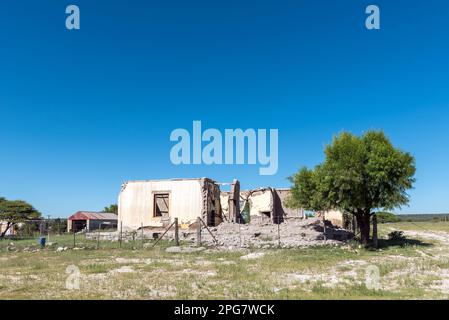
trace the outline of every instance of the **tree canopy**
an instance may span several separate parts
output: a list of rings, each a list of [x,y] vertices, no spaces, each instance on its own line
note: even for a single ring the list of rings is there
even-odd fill
[[[290,205],[294,207],[301,207],[307,210],[322,211],[337,209],[355,215],[360,228],[362,241],[366,243],[369,239],[369,225],[370,217],[375,211],[389,210],[406,205],[410,199],[406,191],[413,187],[415,170],[415,160],[411,154],[394,147],[382,131],[369,131],[359,137],[347,132],[334,137],[332,143],[325,147],[325,161],[312,169],[304,167],[289,179],[293,184]]]
[[[6,222],[6,227],[0,235],[0,238],[4,237],[7,231],[15,224],[29,220],[38,219],[42,214],[31,205],[23,200],[8,200],[3,197],[0,197],[0,221]]]
[[[103,208],[102,212],[107,213],[113,213],[118,214],[118,205],[116,204],[112,204],[108,207],[104,207],[104,210]]]

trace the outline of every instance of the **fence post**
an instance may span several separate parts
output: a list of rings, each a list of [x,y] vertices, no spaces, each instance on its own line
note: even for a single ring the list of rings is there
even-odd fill
[[[99,249],[100,243],[100,236],[101,222],[98,229],[97,238],[97,249]]]
[[[200,247],[201,245],[201,221],[199,216],[197,219],[197,246]]]
[[[142,250],[144,247],[144,234],[143,225],[143,221],[141,224],[141,236],[142,240],[141,238],[142,244]]]
[[[72,225],[73,239],[73,247],[76,247],[76,238],[75,231],[73,227],[73,223]]]
[[[119,238],[119,248],[123,247],[122,246],[122,221],[120,221],[120,225]]]
[[[277,220],[278,237],[278,246],[280,249],[281,245],[280,230],[280,228],[279,217],[277,217],[278,222]]]
[[[325,215],[323,212],[323,229],[324,233],[323,231],[324,237],[324,241],[328,240],[327,239],[326,232],[326,224]]]
[[[202,223],[207,231],[208,231],[212,238],[215,244],[218,245],[218,241],[214,236],[207,226],[207,225],[200,217],[199,219]]]
[[[40,236],[45,236],[44,227],[44,223],[45,222],[41,221],[40,220],[39,227]]]
[[[47,232],[47,242],[50,242],[50,216],[48,216],[47,223],[46,222]]]
[[[156,241],[153,245],[153,247],[155,247],[157,243],[161,240],[168,231],[168,230],[172,228],[175,223],[175,220],[174,222],[170,224],[170,225],[164,232]]]
[[[179,246],[179,240],[178,225],[178,218],[175,218],[175,245],[178,246]]]
[[[236,220],[238,225],[239,231],[239,235],[240,247],[242,247],[242,240],[241,227],[240,218],[236,218],[238,219]]]

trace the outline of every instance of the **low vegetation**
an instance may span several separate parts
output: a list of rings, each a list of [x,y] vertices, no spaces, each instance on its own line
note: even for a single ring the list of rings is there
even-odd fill
[[[212,248],[192,249],[179,252],[166,252],[173,242],[163,241],[154,247],[131,241],[123,244],[121,249],[116,242],[100,242],[100,248],[96,249],[97,243],[79,237],[74,250],[72,236],[56,236],[51,239],[56,245],[39,250],[35,239],[11,241],[7,239],[0,241],[0,299],[217,299],[222,298],[237,299],[449,299],[449,223],[399,223],[379,224],[380,249],[367,249],[354,242],[339,246],[310,247],[301,249],[283,249],[220,251]],[[79,279],[79,290],[69,286],[74,277]],[[403,231],[402,237],[388,238],[393,231]]]
[[[399,222],[402,220],[398,216],[392,213],[388,212],[376,212],[377,222],[380,223],[388,223]]]

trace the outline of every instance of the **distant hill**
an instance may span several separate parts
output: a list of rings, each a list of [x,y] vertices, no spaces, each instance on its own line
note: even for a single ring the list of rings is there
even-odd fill
[[[395,215],[402,221],[408,221],[412,222],[423,221],[449,221],[449,213],[442,213],[440,214],[401,214]]]

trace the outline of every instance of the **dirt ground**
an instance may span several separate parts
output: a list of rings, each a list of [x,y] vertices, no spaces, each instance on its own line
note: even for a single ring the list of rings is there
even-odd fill
[[[379,226],[381,237],[379,250],[368,250],[351,241],[331,245],[327,244],[288,248],[237,247],[232,250],[222,250],[226,247],[205,246],[201,247],[191,246],[188,240],[179,247],[173,246],[173,241],[163,241],[155,247],[147,246],[140,247],[139,242],[129,242],[119,249],[116,242],[106,241],[101,243],[100,249],[95,249],[96,242],[86,239],[79,242],[75,248],[71,247],[71,237],[61,236],[53,239],[57,244],[40,250],[35,243],[26,240],[10,241],[0,241],[0,299],[228,299],[449,299],[449,223],[430,224],[393,223]],[[393,230],[404,230],[407,239],[401,241],[387,240],[387,234]],[[228,226],[224,225],[222,230],[216,229],[218,237],[224,234]],[[241,230],[243,234],[251,235],[254,230]],[[308,238],[313,234],[305,232]]]

